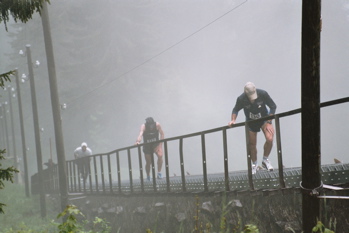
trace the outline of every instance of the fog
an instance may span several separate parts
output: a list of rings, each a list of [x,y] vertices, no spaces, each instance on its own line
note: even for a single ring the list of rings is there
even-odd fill
[[[266,90],[277,104],[277,114],[301,107],[301,1],[287,0],[189,0],[160,0],[138,1],[126,0],[73,0],[52,0],[49,11],[55,58],[58,85],[61,104],[66,104],[67,108],[61,111],[66,160],[73,159],[73,150],[83,142],[87,143],[94,153],[103,153],[134,144],[145,118],[151,116],[162,125],[166,138],[202,131],[227,125],[237,97],[242,93],[244,84],[248,81],[254,82],[258,88]],[[26,58],[18,56],[18,51],[25,48],[25,44],[31,44],[33,60],[40,60],[41,66],[34,70],[36,83],[40,125],[44,130],[41,135],[41,143],[45,162],[53,153],[53,160],[57,162],[55,145],[52,112],[42,29],[40,16],[36,14],[28,24],[10,23],[8,33],[1,27],[1,74],[18,66],[20,73],[27,73]],[[322,0],[323,26],[321,36],[321,102],[348,97],[349,51],[349,4],[343,0]],[[347,134],[349,127],[346,123],[349,112],[348,103],[321,109],[321,142],[322,164],[331,164],[335,158],[348,163],[348,152]],[[281,131],[283,160],[285,167],[297,167],[301,165],[301,120],[300,114],[281,119]],[[234,170],[247,169],[244,129],[228,130],[229,169]],[[221,133],[215,133],[206,137],[208,173],[224,171]],[[35,149],[29,85],[23,85],[21,89],[25,110],[26,139],[29,149],[31,173],[36,172]],[[184,142],[185,168],[192,174],[201,173],[201,150],[199,137]],[[180,173],[178,143],[169,144],[171,173]],[[260,162],[265,137],[259,132],[258,143],[258,158]],[[17,152],[21,153],[18,115],[16,116]],[[275,145],[270,156],[271,163],[277,164]],[[245,118],[241,110],[237,122],[243,122]]]

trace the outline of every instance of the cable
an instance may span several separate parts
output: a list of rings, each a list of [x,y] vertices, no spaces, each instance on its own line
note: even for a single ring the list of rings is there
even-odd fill
[[[137,69],[147,63],[158,57],[176,46],[193,36],[209,26],[225,16],[229,14],[241,6],[245,4],[248,0],[245,0],[245,1],[236,6],[222,15],[192,33],[164,50],[146,60],[138,65],[123,73],[114,79],[101,85],[90,91],[84,94],[83,94],[69,102],[69,104],[76,102],[79,99],[94,92],[103,87],[113,82]]]

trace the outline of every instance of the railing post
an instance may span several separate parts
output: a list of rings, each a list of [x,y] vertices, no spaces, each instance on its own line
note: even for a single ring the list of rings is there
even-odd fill
[[[113,193],[112,182],[112,172],[111,167],[110,154],[108,154],[107,157],[108,165],[109,181],[110,193]]]
[[[224,160],[224,173],[225,187],[225,191],[230,191],[229,180],[229,176],[228,159],[228,155],[227,142],[227,138],[226,129],[223,129],[222,134],[223,132],[223,142]]]
[[[252,190],[254,190],[254,186],[252,176],[251,154],[250,150],[249,141],[249,128],[247,120],[245,123],[245,128],[246,144],[247,158],[248,176],[250,188]]]
[[[116,160],[118,180],[118,186],[119,194],[123,193],[122,192],[121,179],[120,163],[119,152],[118,150],[116,153]]]
[[[94,169],[95,175],[95,181],[96,191],[98,194],[99,190],[98,177],[97,171],[96,156],[93,156]]]
[[[77,175],[76,177],[77,170],[75,160],[73,162],[73,166],[72,164],[73,168],[73,175],[72,173],[73,177],[73,181],[74,191],[77,191]]]
[[[152,153],[151,156],[151,170],[152,174],[153,188],[154,192],[157,192],[156,181],[155,165],[154,158],[154,153]]]
[[[128,160],[129,170],[129,174],[130,188],[130,192],[133,193],[133,184],[132,171],[132,167],[131,156],[130,149],[127,149]]]
[[[181,171],[182,187],[182,191],[185,192],[186,192],[186,185],[185,174],[184,167],[183,150],[183,138],[180,138],[179,143],[179,147],[180,159]]]
[[[282,150],[281,145],[280,124],[279,117],[279,116],[276,115],[275,118],[275,126],[276,134],[277,152],[278,158],[279,176],[279,181],[281,189],[286,187],[285,184],[283,170]]]
[[[202,154],[202,159],[203,173],[204,187],[204,191],[207,192],[208,192],[208,187],[207,172],[206,155],[205,137],[205,134],[201,134],[201,138]]]
[[[68,170],[69,174],[68,175],[69,179],[68,181],[70,180],[70,183],[68,182],[68,191],[71,190],[72,190],[73,180],[72,165],[73,162],[68,162]]]
[[[91,167],[91,163],[90,165],[91,160],[91,156],[89,159],[88,167],[89,175],[88,173],[89,184],[90,192],[92,193],[93,192],[92,185],[92,175],[91,170],[92,172]]]
[[[78,191],[81,192],[81,179],[80,175],[79,166],[77,168],[77,177],[78,187]],[[78,161],[80,163],[81,163],[79,158]]]
[[[143,172],[142,159],[142,155],[141,148],[142,147],[138,146],[138,155],[139,161],[140,175],[141,191],[144,192],[144,181],[143,177],[144,179]]]
[[[164,148],[165,162],[166,178],[166,186],[167,192],[170,192],[171,191],[170,188],[169,170],[168,157],[168,152],[167,141],[164,141]]]
[[[105,183],[104,170],[103,159],[103,155],[98,156],[100,157],[100,162],[101,174],[102,188],[104,194],[106,192],[105,187]]]

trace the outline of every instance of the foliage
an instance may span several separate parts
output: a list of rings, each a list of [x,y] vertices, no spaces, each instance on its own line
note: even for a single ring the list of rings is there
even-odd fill
[[[257,226],[250,224],[247,225],[246,224],[242,232],[240,233],[259,233],[259,231],[257,227]]]
[[[2,164],[0,163],[0,190],[4,188],[5,186],[4,182],[2,181],[9,181],[13,183],[13,175],[14,173],[18,173],[19,171],[13,167],[12,166],[5,169],[2,168]],[[0,74],[0,87],[4,87],[4,82],[6,81],[10,81],[10,80],[9,76],[13,74],[14,74],[15,71],[9,71],[9,72],[2,74]],[[4,150],[0,150],[0,162],[5,159],[5,157],[3,156],[6,152],[5,148]],[[4,213],[3,208],[6,205],[2,203],[0,203],[0,214],[3,213]],[[1,7],[1,3],[0,5]]]
[[[329,229],[325,228],[324,224],[320,221],[319,220],[314,228],[313,226],[312,232],[317,233],[333,233],[335,232]]]
[[[49,0],[33,0],[29,1],[15,0],[1,0],[0,3],[0,12],[1,10],[0,23],[4,20],[5,27],[7,31],[7,24],[5,24],[9,21],[10,17],[10,13],[11,14],[16,23],[19,20],[25,24],[28,20],[32,19],[32,15],[36,12],[40,13],[43,6],[43,2],[45,1],[49,3]]]
[[[84,216],[76,206],[72,205],[68,205],[64,211],[57,215],[58,220],[59,218],[66,217],[66,219],[63,223],[58,225],[59,232],[62,233],[74,232],[78,232],[82,230],[82,227],[79,223],[78,225],[77,217],[75,216],[80,215],[84,217]]]
[[[222,203],[222,209],[220,217],[219,230],[220,233],[225,233],[232,232],[236,233],[241,228],[240,224],[241,222],[239,218],[239,220],[235,226],[229,226],[227,219],[227,216],[229,212],[228,207],[231,206],[231,205],[233,201],[226,203],[226,196],[224,195]],[[211,223],[206,223],[205,226],[205,231],[203,225],[204,224],[200,221],[199,213],[200,215],[199,198],[196,194],[196,203],[195,201],[196,207],[196,216],[193,217],[195,221],[193,233],[210,233],[213,227]],[[259,233],[257,226],[251,224],[247,225],[246,225],[241,233]]]
[[[85,217],[78,208],[74,205],[68,205],[64,211],[62,213],[58,214],[57,218],[65,218],[65,221],[57,226],[59,230],[59,233],[69,233],[73,232],[88,233],[95,233],[97,232],[102,233],[106,233],[111,232],[111,228],[106,221],[100,218],[96,217],[94,221],[93,222],[93,229],[89,231],[84,231],[84,225],[88,225],[89,221],[84,221],[82,226],[79,222],[78,222],[77,216]],[[98,228],[102,228],[101,229],[100,231],[94,231],[98,229]],[[56,225],[57,223],[52,222]]]
[[[10,83],[11,79],[10,81],[10,76],[15,74],[15,70],[11,70],[13,71],[10,71],[6,73],[0,74],[0,86],[3,87],[4,87],[4,83],[5,81],[9,81]]]
[[[18,173],[19,171],[13,167],[12,166],[5,169],[2,168],[2,164],[0,163],[0,190],[4,188],[5,186],[4,181],[9,181],[13,183],[13,175],[14,173]],[[5,148],[4,150],[0,150],[0,161],[5,159],[6,158],[2,155],[6,153],[6,152]],[[0,213],[4,213],[3,208],[5,205],[4,203],[0,203]]]

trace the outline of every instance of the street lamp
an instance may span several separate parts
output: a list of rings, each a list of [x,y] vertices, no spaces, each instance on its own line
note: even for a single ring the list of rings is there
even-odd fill
[[[4,119],[4,125],[6,136],[6,152],[8,158],[9,155],[9,147],[10,149],[9,143],[8,130],[7,123],[6,108],[7,102],[3,102],[5,103],[0,104],[2,115]]]
[[[14,121],[13,112],[12,101],[12,97],[15,97],[15,93],[13,96],[12,93],[14,90],[14,88],[9,85],[8,85],[7,89],[5,88],[8,92],[9,106],[10,110],[11,122],[12,142],[13,146],[14,167],[14,168],[18,170],[18,162],[16,150],[16,141],[14,129]],[[19,174],[15,173],[15,182],[18,183],[18,175]]]
[[[40,201],[41,213],[41,217],[46,217],[46,207],[45,196],[43,188],[43,175],[42,177],[43,172],[42,163],[43,165],[42,159],[42,155],[40,137],[40,132],[38,116],[38,111],[36,97],[35,85],[34,78],[33,65],[31,55],[30,45],[28,43],[26,46],[26,51],[27,61],[29,73],[29,79],[31,94],[32,103],[32,107],[34,126],[35,141],[36,147],[37,162],[38,172],[38,181],[39,187]]]
[[[58,167],[59,177],[59,181],[61,204],[61,210],[64,211],[68,202],[67,178],[66,175],[66,164],[64,146],[63,134],[61,120],[59,99],[58,92],[56,76],[54,57],[52,41],[48,11],[47,6],[47,2],[43,0],[43,8],[41,13],[43,30],[45,46],[48,68],[50,89],[52,110],[53,115],[55,135]]]
[[[18,73],[18,69],[15,69],[15,73],[17,89],[18,103],[19,110],[20,126],[21,131],[22,147],[23,156],[24,168],[24,179],[26,196],[29,197],[29,179],[28,175],[27,156],[27,150],[26,145],[24,128],[23,117],[22,105],[21,98],[20,85]]]
[[[3,117],[1,113],[1,109],[0,111],[0,117],[1,131],[0,129],[1,135],[1,145],[0,147],[2,148],[6,148],[6,139],[5,128],[4,123],[2,119],[3,119]],[[1,104],[0,107],[1,108]]]

